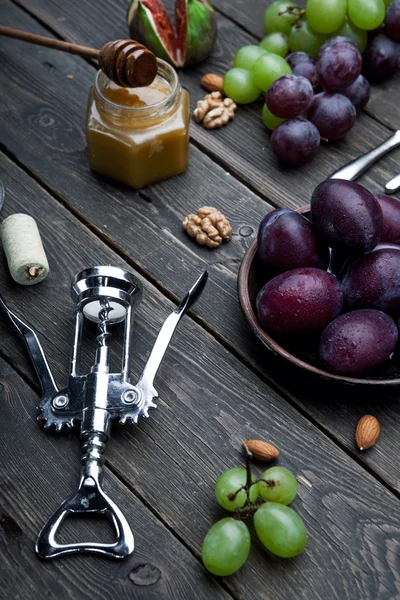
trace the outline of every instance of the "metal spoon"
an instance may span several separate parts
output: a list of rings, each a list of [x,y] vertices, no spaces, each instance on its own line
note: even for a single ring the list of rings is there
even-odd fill
[[[393,194],[397,192],[400,188],[400,175],[396,176],[386,183],[385,190],[387,194]]]
[[[343,179],[351,181],[355,180],[380,158],[394,148],[400,145],[400,130],[398,130],[389,138],[371,151],[352,161],[343,167],[333,173],[330,177],[330,179]],[[399,179],[399,186],[400,184],[400,176]]]

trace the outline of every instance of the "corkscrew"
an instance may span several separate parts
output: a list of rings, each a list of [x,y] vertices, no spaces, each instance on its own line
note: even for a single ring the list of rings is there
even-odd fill
[[[156,408],[154,400],[158,395],[153,382],[161,362],[176,328],[182,317],[193,305],[203,291],[207,278],[207,272],[203,273],[179,305],[164,322],[137,385],[132,385],[128,374],[131,342],[133,311],[141,300],[142,288],[140,281],[131,273],[119,268],[108,266],[98,266],[81,271],[72,281],[72,296],[76,303],[74,336],[68,384],[66,389],[58,390],[43,350],[35,332],[11,311],[0,295],[0,305],[12,324],[24,339],[42,388],[38,419],[44,422],[44,428],[54,428],[58,431],[65,427],[69,428],[79,422],[82,444],[81,475],[77,492],[70,498],[65,500],[45,525],[39,535],[35,549],[38,556],[47,559],[78,552],[92,552],[121,560],[130,555],[134,548],[134,538],[128,522],[116,504],[102,490],[102,473],[106,443],[110,436],[111,420],[118,420],[122,423],[129,421],[136,423],[141,416],[147,417],[149,409]],[[61,544],[56,541],[56,536],[65,518],[71,514],[100,514],[108,517],[115,529],[116,539],[114,543],[79,543]],[[97,325],[97,345],[93,366],[87,374],[80,374],[80,354],[84,324],[87,320]],[[116,324],[125,324],[121,370],[117,373],[110,373],[110,331]]]

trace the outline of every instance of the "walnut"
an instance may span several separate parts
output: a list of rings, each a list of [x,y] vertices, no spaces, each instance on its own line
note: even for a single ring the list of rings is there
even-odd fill
[[[203,126],[207,129],[213,129],[221,127],[233,119],[237,106],[232,99],[228,98],[223,99],[220,92],[212,92],[211,94],[207,94],[202,100],[198,101],[193,113],[196,123],[203,123]]]
[[[232,228],[227,218],[221,212],[214,208],[205,206],[199,209],[196,214],[190,214],[185,217],[183,221],[183,227],[190,237],[194,237],[199,245],[206,245],[210,248],[216,248],[224,241],[230,241],[232,234]]]

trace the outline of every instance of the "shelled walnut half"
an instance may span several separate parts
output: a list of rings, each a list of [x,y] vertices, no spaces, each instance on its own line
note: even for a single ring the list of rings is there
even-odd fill
[[[212,207],[201,207],[196,214],[190,214],[185,217],[183,221],[183,227],[189,236],[193,237],[199,245],[205,245],[210,248],[215,248],[221,245],[222,241],[229,241],[232,236],[232,228],[227,218],[218,210]]]
[[[221,127],[229,122],[234,117],[237,106],[232,99],[228,98],[223,99],[221,92],[215,91],[205,96],[202,100],[198,101],[193,113],[196,122],[203,125],[206,129],[213,129]]]

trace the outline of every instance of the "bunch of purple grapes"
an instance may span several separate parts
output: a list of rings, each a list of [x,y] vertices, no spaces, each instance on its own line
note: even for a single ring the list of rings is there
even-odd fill
[[[272,131],[272,147],[279,161],[285,164],[297,165],[305,163],[316,154],[321,140],[330,141],[341,139],[353,127],[358,112],[367,105],[370,95],[369,80],[380,81],[390,78],[399,68],[400,32],[400,0],[334,0],[308,0],[306,9],[299,8],[289,0],[275,0],[266,10],[264,22],[267,35],[258,46],[245,46],[235,54],[234,67],[227,72],[224,79],[224,92],[238,103],[251,103],[264,93],[266,102],[263,107],[262,118],[266,127]]]
[[[279,78],[272,85],[266,93],[266,107],[264,111],[264,123],[267,110],[272,116],[288,119],[276,127],[272,121],[272,147],[279,161],[288,164],[301,164],[309,160],[317,151],[320,140],[332,141],[342,138],[354,125],[357,113],[367,105],[370,95],[370,88],[368,80],[382,81],[393,76],[398,69],[400,49],[400,0],[394,0],[387,8],[385,21],[378,29],[372,31],[363,56],[361,54],[364,44],[346,36],[338,35],[328,39],[319,48],[317,60],[301,50],[290,54],[285,58],[292,70],[292,75]],[[316,2],[308,2],[307,12],[313,11]],[[293,100],[300,96],[304,98],[302,106]],[[305,95],[306,81],[309,85]]]
[[[259,292],[256,303],[259,322],[264,329],[277,338],[293,337],[307,340],[312,335],[318,335],[320,363],[326,369],[342,375],[356,375],[369,372],[390,359],[397,346],[399,335],[397,322],[400,314],[400,201],[386,196],[375,196],[358,183],[332,179],[318,185],[311,199],[311,220],[290,209],[277,209],[266,215],[260,225],[258,235],[258,256],[265,269],[265,279],[272,277]]]

